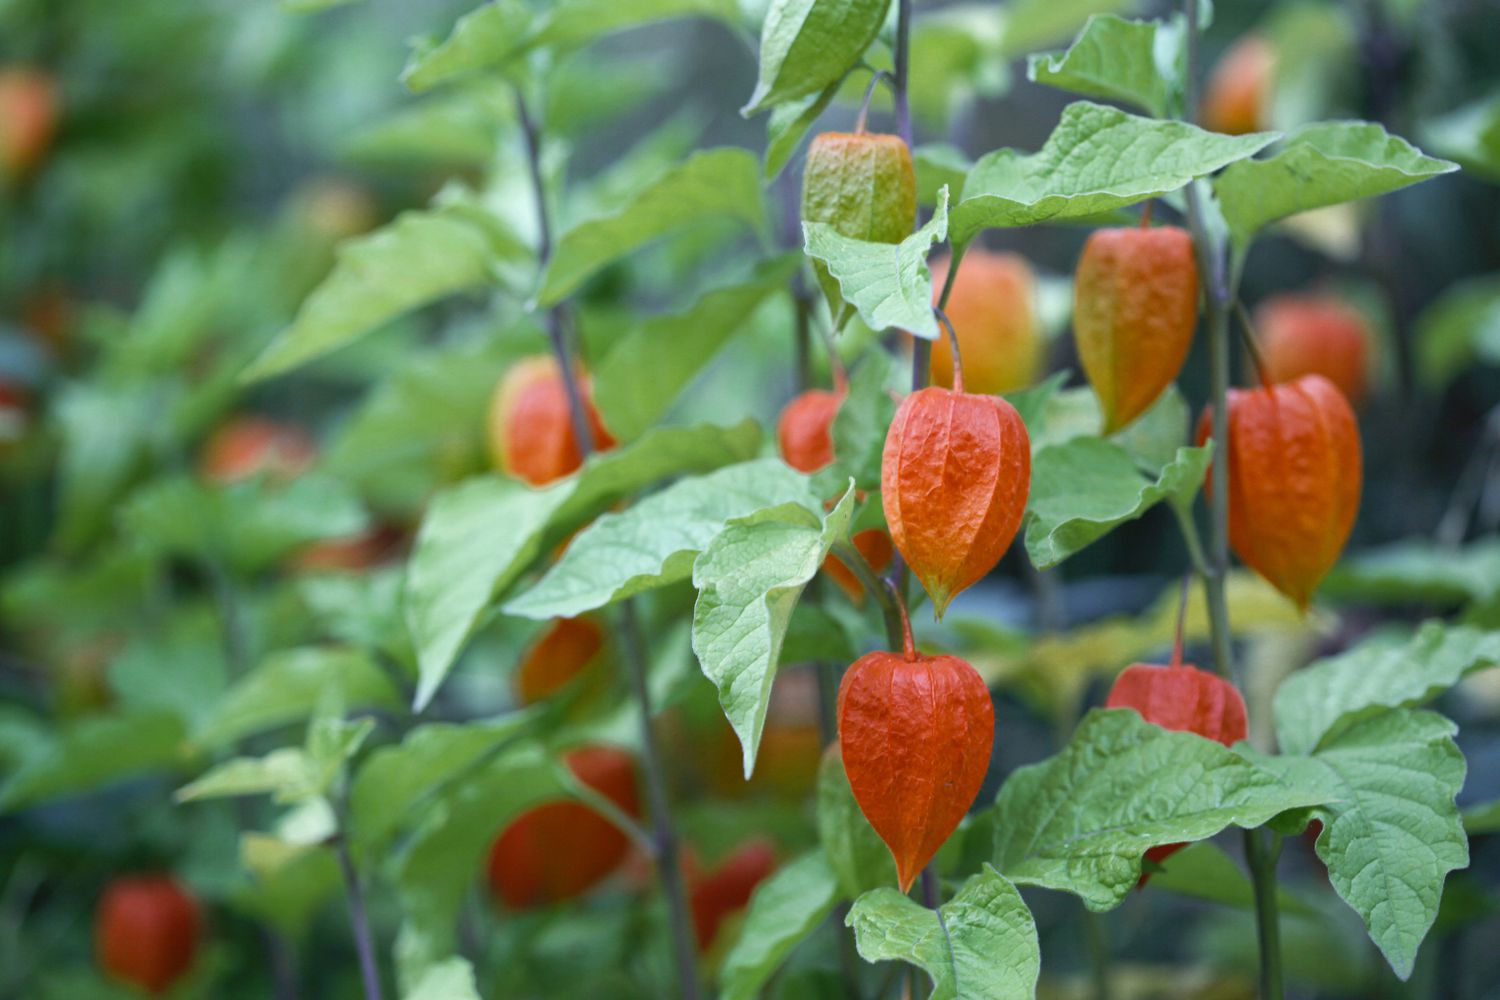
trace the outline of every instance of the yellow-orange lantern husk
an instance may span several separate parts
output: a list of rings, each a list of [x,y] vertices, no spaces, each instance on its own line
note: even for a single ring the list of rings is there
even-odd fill
[[[1076,271],[1074,321],[1075,341],[1082,366],[1100,401],[1106,434],[1122,428],[1144,413],[1176,378],[1191,348],[1198,307],[1198,278],[1190,234],[1177,227],[1101,229],[1092,234],[1086,244]]]

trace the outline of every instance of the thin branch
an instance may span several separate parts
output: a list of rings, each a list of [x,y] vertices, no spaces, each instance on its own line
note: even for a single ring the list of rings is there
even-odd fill
[[[1264,361],[1256,338],[1252,320],[1242,300],[1236,297],[1233,307],[1241,329],[1243,341],[1248,351],[1259,382],[1262,387],[1269,387],[1272,383],[1268,377]]]
[[[908,98],[911,13],[911,0],[897,0],[898,6],[894,60],[894,98],[897,132],[909,148],[912,144],[913,137]]]

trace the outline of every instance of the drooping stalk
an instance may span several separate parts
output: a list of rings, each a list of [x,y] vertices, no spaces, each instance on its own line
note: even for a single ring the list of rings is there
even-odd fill
[[[382,1000],[382,993],[362,886],[348,847],[346,832],[341,831],[337,839],[336,851],[345,885],[356,948],[366,1000]]]
[[[679,843],[671,815],[664,768],[655,736],[645,648],[633,602],[628,599],[620,603],[617,614],[622,648],[638,710],[642,760],[651,817],[654,861],[666,901],[680,993],[685,1000],[697,1000],[699,989],[696,948],[686,890],[679,855]],[[586,458],[596,449],[576,372],[564,333],[564,317],[561,305],[548,309],[546,319],[552,351],[559,368],[580,453]],[[539,125],[531,115],[524,95],[518,87],[515,94],[518,114],[524,134],[538,222],[538,255],[540,269],[546,269],[552,249],[550,221],[541,162]]]
[[[1214,665],[1218,673],[1227,679],[1233,676],[1232,647],[1225,586],[1228,564],[1229,455],[1228,450],[1229,314],[1235,295],[1226,263],[1226,248],[1209,232],[1204,213],[1203,197],[1195,180],[1186,189],[1189,222],[1205,294],[1206,322],[1210,348],[1213,457],[1210,508],[1211,533],[1204,584],[1209,613]],[[1283,995],[1279,919],[1277,911],[1275,864],[1280,848],[1267,852],[1259,830],[1244,830],[1243,843],[1254,889],[1260,963],[1260,994],[1263,1000],[1281,1000]],[[1199,0],[1185,0],[1186,38],[1184,117],[1192,121],[1196,115],[1199,62]]]

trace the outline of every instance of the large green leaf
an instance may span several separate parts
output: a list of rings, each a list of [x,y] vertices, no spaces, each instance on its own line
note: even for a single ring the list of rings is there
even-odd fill
[[[305,301],[291,326],[282,332],[244,373],[246,378],[264,378],[283,372],[331,351],[413,309],[457,292],[483,288],[495,282],[495,268],[503,262],[525,260],[531,253],[498,219],[467,197],[453,197],[435,209],[408,211],[378,231],[349,240],[340,247],[333,271]]]
[[[1078,37],[1065,52],[1034,55],[1029,58],[1028,75],[1034,81],[1088,96],[1131,104],[1155,117],[1167,117],[1178,96],[1183,50],[1183,25],[1180,17],[1169,22],[1127,20],[1113,15],[1092,15]]]
[[[1400,978],[1408,978],[1421,941],[1436,917],[1447,873],[1469,864],[1468,845],[1455,798],[1464,783],[1465,760],[1451,737],[1457,728],[1448,720],[1432,712],[1398,709],[1367,717],[1340,732],[1311,758],[1337,777],[1341,798],[1314,811],[1324,822],[1315,847],[1337,892],[1363,919],[1370,936]]]
[[[1318,589],[1322,597],[1363,603],[1457,607],[1470,602],[1486,604],[1500,597],[1500,540],[1492,536],[1475,539],[1455,550],[1428,538],[1417,537],[1354,553],[1340,562]]]
[[[1288,678],[1277,691],[1274,704],[1277,736],[1283,753],[1309,753],[1339,738],[1339,734],[1364,718],[1391,708],[1411,708],[1425,704],[1475,670],[1500,664],[1500,633],[1428,622],[1407,643],[1395,646],[1381,639],[1367,642],[1337,656],[1320,661]]]
[[[967,245],[982,229],[1079,220],[1172,192],[1237,160],[1249,157],[1275,139],[1274,132],[1225,137],[1182,122],[1152,120],[1081,100],[1068,106],[1041,151],[1029,155],[1005,148],[980,158],[965,183],[962,200],[951,211],[950,238],[955,245]]]
[[[785,635],[803,589],[818,571],[834,543],[847,539],[854,506],[853,485],[824,519],[797,502],[787,503],[729,521],[703,550],[693,566],[693,584],[700,591],[693,612],[692,645],[706,676],[716,684],[722,709],[743,746],[744,773],[747,781],[753,772]]]
[[[739,937],[725,959],[720,975],[723,1000],[753,1000],[795,946],[817,928],[832,910],[839,897],[838,886],[823,851],[814,850],[787,864],[756,888],[749,905]]]
[[[1185,509],[1203,482],[1211,454],[1211,445],[1200,448],[1181,447],[1153,481],[1140,473],[1135,459],[1121,446],[1096,437],[1079,437],[1042,448],[1034,455],[1025,539],[1028,554],[1038,569],[1056,565],[1121,524],[1138,518],[1163,499]]]
[[[741,113],[748,116],[768,108],[820,92],[843,77],[859,61],[882,26],[890,0],[771,0],[762,28],[757,86]]]
[[[578,473],[536,491],[499,477],[478,477],[435,496],[419,531],[408,571],[405,612],[418,655],[420,679],[416,702],[418,710],[429,702],[491,601],[510,586],[550,543],[618,499],[668,477],[707,470],[746,458],[758,451],[760,435],[753,423],[731,428],[712,427],[664,428],[648,433],[629,446],[592,456]]]
[[[1192,733],[1168,731],[1147,722],[1131,710],[1091,711],[1066,748],[1047,761],[1014,771],[1001,789],[995,805],[995,864],[1012,881],[1073,892],[1092,910],[1108,910],[1125,899],[1141,875],[1141,858],[1150,847],[1209,838],[1229,825],[1256,828],[1281,812],[1329,802],[1340,794],[1321,769],[1302,758],[1281,758],[1276,768],[1263,767],[1217,743]]]
[[[744,328],[758,307],[770,296],[784,288],[799,263],[795,255],[786,255],[764,263],[750,281],[710,291],[684,312],[671,316],[647,318],[621,337],[593,372],[593,397],[605,423],[618,440],[631,440],[643,433],[665,413],[687,385],[735,334]]]
[[[383,747],[373,752],[356,773],[350,790],[351,828],[361,854],[379,851],[416,804],[501,747],[525,734],[537,718],[535,711],[519,711],[498,719],[465,723],[434,723],[412,729],[399,745]]]
[[[844,236],[825,223],[803,222],[805,249],[809,256],[824,263],[839,286],[844,301],[855,308],[866,325],[877,332],[894,326],[930,340],[942,334],[933,312],[932,276],[925,261],[933,246],[947,238],[948,200],[946,189],[939,192],[936,211],[926,224],[898,244],[871,242]]]
[[[1040,951],[1034,919],[1015,886],[987,865],[983,871],[969,879],[954,897],[933,912],[892,888],[876,889],[861,896],[850,910],[847,923],[854,929],[859,954],[868,961],[904,961],[918,965],[930,974],[934,984],[929,1000],[1032,1000],[1040,970]]]
[[[825,753],[820,765],[817,789],[817,827],[824,854],[836,877],[843,896],[852,900],[868,890],[897,885],[897,874],[893,856],[865,817],[853,795],[839,749],[836,744]]]
[[[276,652],[230,687],[207,720],[194,733],[194,743],[207,749],[229,746],[254,733],[308,719],[318,710],[321,700],[334,691],[349,708],[399,709],[402,699],[386,674],[367,654],[359,650],[335,647],[311,647]]]
[[[1403,139],[1388,134],[1379,124],[1358,122],[1330,122],[1306,126],[1289,136],[1275,154],[1265,159],[1231,164],[1213,185],[1233,241],[1243,252],[1258,230],[1272,222],[1303,211],[1384,194],[1457,169],[1457,164],[1427,157]]]
[[[775,459],[758,459],[683,480],[624,511],[604,514],[575,538],[561,558],[535,586],[508,602],[504,608],[507,613],[535,619],[570,617],[650,589],[689,578],[697,556],[730,520],[786,503],[798,503],[814,512],[821,510],[821,502],[811,490],[808,478]]]
[[[768,226],[758,167],[754,155],[743,149],[725,147],[700,151],[646,185],[615,213],[579,223],[562,234],[542,279],[536,301],[538,306],[549,306],[565,298],[598,270],[665,235],[697,222],[725,217],[739,220],[754,232],[764,236]]]
[[[186,762],[183,725],[174,713],[155,710],[86,717],[63,728],[54,740],[30,748],[0,788],[0,812],[7,812],[53,798],[86,791],[130,775],[179,766]]]

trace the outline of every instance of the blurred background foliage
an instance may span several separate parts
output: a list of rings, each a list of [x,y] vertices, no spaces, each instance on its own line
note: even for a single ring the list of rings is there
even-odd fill
[[[0,808],[0,996],[115,996],[92,970],[86,928],[99,885],[119,870],[170,866],[215,906],[211,949],[182,996],[267,996],[257,917],[299,945],[306,996],[354,996],[357,985],[330,855],[318,848],[258,869],[229,806],[167,807],[172,791],[237,740],[301,729],[311,700],[245,684],[248,664],[291,678],[310,657],[350,704],[399,715],[410,702],[414,659],[399,611],[401,559],[431,493],[489,466],[484,415],[498,375],[544,340],[526,310],[534,223],[510,88],[487,77],[415,95],[399,79],[410,54],[438,41],[473,1],[0,0],[0,69],[41,73],[57,106],[56,136],[36,162],[8,168],[0,188]],[[1467,169],[1393,196],[1296,217],[1262,242],[1246,271],[1247,305],[1286,290],[1330,290],[1356,304],[1379,334],[1375,387],[1361,413],[1367,465],[1365,498],[1349,557],[1324,590],[1327,608],[1303,622],[1252,579],[1236,579],[1235,607],[1264,700],[1280,671],[1376,627],[1397,628],[1435,610],[1500,627],[1500,57],[1500,9],[1489,0],[1221,2],[1207,40],[1209,66],[1249,33],[1276,53],[1271,127],[1352,115],[1375,120]],[[1041,579],[1014,553],[997,576],[964,596],[933,640],[966,652],[1001,692],[1001,734],[992,779],[1051,751],[1115,671],[1170,644],[1182,547],[1169,513],[1159,508]],[[532,67],[548,79],[546,168],[569,183],[557,211],[564,224],[606,211],[699,146],[766,147],[766,122],[735,113],[754,83],[755,0],[726,17],[663,21],[608,37]],[[1025,55],[1063,46],[1091,12],[1165,15],[1163,5],[1113,0],[918,3],[912,91],[923,190],[989,149],[1039,147],[1069,97],[1026,80]],[[239,378],[334,266],[336,247],[431,202],[457,207],[475,198],[508,225],[516,266],[467,284],[453,273],[434,300],[283,379],[247,385]],[[1302,909],[1287,916],[1290,977],[1329,996],[1492,996],[1500,846],[1476,837],[1473,868],[1454,877],[1415,983],[1400,988],[1325,889],[1310,852],[1287,851]],[[1249,915],[1156,891],[1131,898],[1113,924],[1127,996],[1248,996]],[[496,936],[483,965],[497,995],[587,996],[618,988],[645,920],[620,896],[604,896],[576,912],[474,922]],[[630,256],[588,282],[579,301],[585,354],[597,367],[646,314],[674,313],[748,272],[742,226],[702,225]],[[669,422],[769,420],[791,393],[792,302],[767,293],[670,410]],[[691,797],[683,825],[711,859],[748,829],[773,830],[789,845],[808,839],[802,785],[744,796],[729,771],[677,776]],[[1067,336],[1070,275],[1086,230],[1034,228],[988,234],[990,247],[1023,252],[1039,273],[1051,372],[1078,368]],[[433,711],[439,719],[483,718],[510,706],[509,676],[532,631],[508,619],[489,623]],[[1471,772],[1464,802],[1500,797],[1500,690],[1491,671],[1451,698]],[[1046,996],[1085,996],[1084,956],[1061,898],[1034,900],[1050,970]],[[770,186],[777,244],[796,247],[797,158]],[[680,726],[725,738],[710,687],[698,681],[680,707]],[[274,420],[282,460],[244,466],[245,419]],[[855,74],[819,119],[819,127],[848,129],[866,77]],[[1182,391],[1195,406],[1206,393],[1190,360]],[[662,617],[691,596],[681,588],[659,601]],[[1196,607],[1188,619],[1190,644],[1205,633]]]

